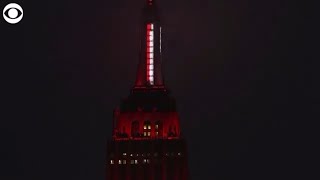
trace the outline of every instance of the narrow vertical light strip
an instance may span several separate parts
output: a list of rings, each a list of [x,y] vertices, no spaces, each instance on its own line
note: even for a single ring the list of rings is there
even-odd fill
[[[162,28],[160,26],[160,55],[161,53],[161,33],[162,35],[161,30]]]
[[[147,26],[147,40],[146,45],[147,43],[146,50],[146,69],[147,81],[152,85],[154,85],[154,26],[152,23],[148,23]]]

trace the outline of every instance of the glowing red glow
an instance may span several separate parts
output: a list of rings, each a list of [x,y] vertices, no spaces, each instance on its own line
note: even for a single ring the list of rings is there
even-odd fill
[[[123,113],[116,115],[117,123],[115,127],[116,132],[122,134],[126,134],[129,136],[118,137],[114,138],[117,140],[133,139],[139,140],[138,139],[160,138],[161,139],[176,139],[180,137],[180,126],[178,114],[177,112],[164,113],[158,112],[126,112],[128,113]],[[134,136],[139,133],[142,136]]]

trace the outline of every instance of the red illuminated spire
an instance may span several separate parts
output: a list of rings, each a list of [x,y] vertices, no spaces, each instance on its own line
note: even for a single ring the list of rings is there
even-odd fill
[[[160,21],[158,15],[156,4],[154,0],[146,0],[146,5],[143,12],[143,21],[141,31],[141,41],[140,58],[135,85],[135,88],[148,87],[163,87],[163,80],[161,66],[161,26]]]

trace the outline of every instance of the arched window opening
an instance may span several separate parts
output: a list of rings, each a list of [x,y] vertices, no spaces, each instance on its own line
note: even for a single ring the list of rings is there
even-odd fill
[[[177,135],[175,125],[174,128],[171,126],[170,125],[168,132],[168,136],[171,137],[175,137]]]
[[[162,135],[162,122],[159,120],[155,122],[155,136],[157,137],[161,137]]]
[[[146,137],[150,137],[151,135],[151,125],[150,121],[146,121],[144,122],[143,131],[143,136]]]
[[[139,122],[137,121],[133,121],[131,125],[131,136],[134,137],[138,137],[139,135]]]

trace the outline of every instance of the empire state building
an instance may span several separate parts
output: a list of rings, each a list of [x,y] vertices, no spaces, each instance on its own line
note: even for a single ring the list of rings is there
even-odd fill
[[[181,133],[179,116],[176,107],[175,99],[171,95],[164,83],[161,67],[161,33],[162,29],[160,19],[158,15],[156,0],[147,0],[142,13],[143,20],[141,26],[141,40],[140,59],[137,71],[136,81],[128,97],[122,101],[120,107],[114,110],[113,119],[113,133],[107,144],[107,180],[188,180],[188,175],[187,148],[186,142]]]

